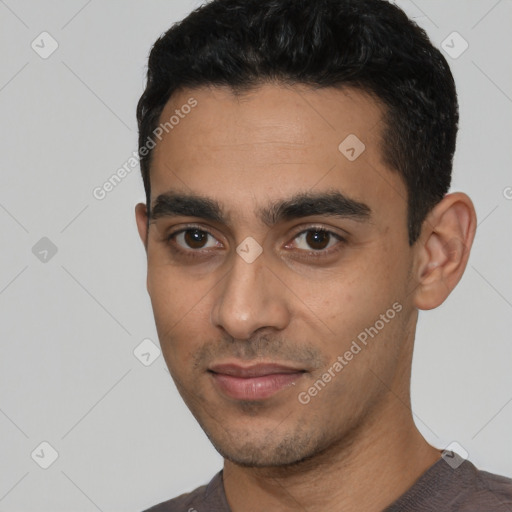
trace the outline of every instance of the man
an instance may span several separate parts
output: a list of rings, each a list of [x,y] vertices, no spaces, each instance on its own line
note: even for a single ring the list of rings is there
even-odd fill
[[[442,304],[463,275],[475,233],[477,216],[469,196],[459,192],[448,194],[458,122],[458,107],[454,82],[447,63],[421,30],[397,6],[382,0],[214,0],[196,10],[156,41],[149,58],[147,85],[137,108],[141,165],[147,201],[136,206],[136,223],[148,257],[147,284],[164,358],[181,396],[224,460],[224,467],[207,486],[155,506],[150,511],[345,511],[512,511],[512,480],[480,470],[454,452],[446,454],[427,443],[414,424],[410,404],[410,372],[418,310],[429,310]]]

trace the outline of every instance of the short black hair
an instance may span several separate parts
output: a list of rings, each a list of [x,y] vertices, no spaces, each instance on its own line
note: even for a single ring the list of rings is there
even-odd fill
[[[175,24],[156,41],[149,55],[146,87],[137,105],[140,164],[146,194],[148,213],[150,206],[150,168],[152,151],[140,153],[141,149],[158,125],[163,108],[173,93],[180,89],[208,86],[230,86],[233,92],[250,90],[266,82],[309,85],[316,88],[329,87],[354,87],[371,95],[383,107],[382,152],[383,162],[400,174],[407,188],[409,244],[413,244],[420,234],[422,224],[430,210],[444,197],[450,187],[452,166],[459,120],[456,87],[448,64],[439,50],[432,45],[426,33],[397,6],[385,0],[212,0],[191,12],[186,18]]]

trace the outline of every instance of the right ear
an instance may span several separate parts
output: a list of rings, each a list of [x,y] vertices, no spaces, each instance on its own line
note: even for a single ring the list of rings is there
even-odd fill
[[[147,212],[147,208],[145,203],[138,203],[135,207],[135,214],[138,232],[147,254],[148,235]]]

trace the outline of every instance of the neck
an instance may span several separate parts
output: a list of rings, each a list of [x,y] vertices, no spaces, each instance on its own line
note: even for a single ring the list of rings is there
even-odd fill
[[[415,426],[411,413],[409,396],[401,397],[391,391],[371,416],[334,446],[312,458],[287,467],[252,468],[241,467],[225,459],[223,476],[226,495],[232,512],[261,512],[269,510],[294,511],[301,509],[314,512],[327,510],[349,512],[364,510],[370,512],[380,512],[407,491],[422,474],[441,457],[441,452],[427,443]]]

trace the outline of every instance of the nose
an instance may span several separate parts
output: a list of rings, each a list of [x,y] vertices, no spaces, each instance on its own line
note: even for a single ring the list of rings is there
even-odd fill
[[[287,291],[286,287],[276,276],[274,272],[265,262],[265,257],[263,252],[255,261],[249,263],[237,254],[233,256],[233,263],[231,268],[216,288],[218,294],[215,299],[211,314],[211,320],[214,326],[223,329],[235,339],[243,340],[251,338],[254,332],[263,327],[281,330],[287,326],[290,320],[289,308],[286,301]]]

